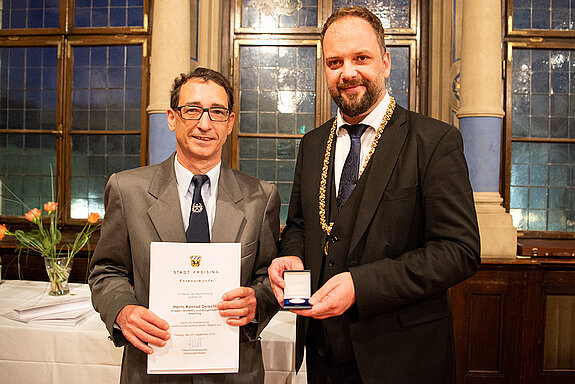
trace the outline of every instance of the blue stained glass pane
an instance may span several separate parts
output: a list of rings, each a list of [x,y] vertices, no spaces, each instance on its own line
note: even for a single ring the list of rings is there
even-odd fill
[[[530,174],[530,186],[546,186],[548,182],[548,169],[547,165],[531,165],[529,170]]]
[[[76,27],[90,27],[91,25],[91,12],[89,8],[87,9],[83,9],[76,8],[75,11],[74,22]]]
[[[25,64],[25,58],[26,48],[11,48],[10,51],[9,60],[9,64],[10,66],[15,68],[19,67],[23,67]]]
[[[90,80],[90,72],[88,71],[83,70],[75,69],[73,73],[73,87],[77,89],[80,88],[89,88]]]
[[[528,188],[524,187],[510,187],[510,209],[519,208],[528,208]]]
[[[242,6],[241,19],[241,26],[251,28],[277,28],[312,27],[317,26],[317,0],[307,0],[303,1],[285,1],[280,3],[262,2],[254,2],[244,1]]]
[[[43,6],[43,0],[28,0],[28,8],[42,8]]]
[[[512,164],[511,179],[511,185],[529,185],[529,176],[528,169],[529,171],[529,166],[525,164]]]
[[[533,72],[531,77],[532,89],[533,93],[540,93],[549,94],[549,72]]]
[[[104,68],[94,68],[91,72],[91,77],[90,84],[91,88],[104,88],[106,87],[107,77],[107,70]]]
[[[113,67],[115,66],[119,67],[123,67],[125,64],[125,54],[126,48],[122,46],[112,46],[110,47],[109,48],[109,66]]]
[[[113,27],[118,27],[125,26],[126,24],[126,10],[122,8],[117,8],[113,7],[115,8],[111,8],[110,15],[110,26]]]
[[[141,90],[126,90],[125,93],[126,107],[134,109],[135,108],[141,108]]]
[[[533,8],[540,8],[549,9],[551,5],[551,0],[532,0],[532,4]]]
[[[543,209],[547,208],[547,199],[548,193],[547,188],[531,188],[529,191],[529,209]]]
[[[127,65],[130,66],[141,66],[142,64],[142,46],[127,46]]]
[[[91,13],[91,27],[107,27],[108,25],[108,9],[106,8],[92,8]]]
[[[37,70],[30,69],[27,74],[26,79],[26,88],[29,90],[33,88],[40,88],[42,84],[42,71],[39,69],[35,69]]]
[[[130,68],[126,69],[126,87],[131,88],[140,88],[142,83],[141,72],[141,68]]]
[[[314,68],[315,70],[316,64],[316,54],[315,49],[305,48],[299,48],[298,51],[298,63],[299,67],[308,68]]]
[[[514,9],[513,14],[513,25],[514,29],[531,29],[531,9]]]
[[[532,14],[532,28],[535,29],[549,29],[550,27],[550,14],[549,9],[543,9],[537,8],[539,9],[533,9]]]
[[[132,7],[128,9],[128,21],[127,25],[133,27],[138,26],[142,26],[143,24],[143,9],[142,7],[138,8]]]
[[[542,210],[530,209],[528,216],[528,230],[546,230],[547,215],[547,211]]]
[[[317,26],[317,7],[304,7],[300,10],[299,15],[299,26],[304,27],[313,27]]]
[[[107,57],[108,47],[92,47],[91,50],[91,66],[94,67],[103,67],[107,66]]]
[[[333,0],[333,9],[336,10],[343,7],[354,6],[363,6],[369,9],[377,15],[380,19],[384,28],[409,28],[409,16],[410,12],[408,0],[386,0],[382,1],[362,0]]]
[[[563,9],[556,7],[554,1],[554,7],[551,14],[552,19],[551,22],[551,29],[556,30],[569,30],[569,18],[570,12],[569,8],[563,8]]]
[[[512,132],[514,137],[525,137],[529,136],[530,121],[528,117],[517,116],[513,116],[512,121]]]
[[[567,93],[569,88],[569,75],[566,73],[558,72],[560,73],[555,72],[551,72],[551,91],[554,93]]]
[[[6,1],[2,3],[1,9],[2,17],[2,22],[1,29],[14,29],[37,28],[58,28],[59,24],[59,0],[52,1],[32,0]]]
[[[551,103],[551,114],[556,116],[559,115],[564,116],[568,115],[569,111],[569,97],[566,95],[557,95],[553,94],[555,95],[550,95]]]
[[[24,84],[24,80],[25,76],[24,68],[20,68],[16,67],[18,68],[12,68],[11,72],[10,73],[9,83],[12,88],[23,88]]]
[[[49,88],[56,89],[57,87],[57,79],[58,77],[57,68],[53,67],[49,68],[46,68],[44,71],[43,82],[42,87],[45,88]]]
[[[129,1],[123,0],[94,0],[91,2],[87,0],[76,0],[75,13],[75,27],[93,27],[97,28],[116,27],[139,27],[143,26],[143,21],[144,9],[142,0]]]
[[[125,86],[124,78],[125,70],[122,68],[110,68],[108,71],[108,87],[111,88],[124,88]],[[137,87],[140,84],[136,84]]]
[[[533,71],[544,71],[548,73],[549,69],[550,60],[549,62],[550,51],[546,50],[524,50],[526,54],[531,53],[532,61],[532,65]]]
[[[28,23],[27,27],[30,28],[42,28],[43,26],[43,11],[41,10],[29,10],[28,15]]]
[[[536,115],[543,116],[549,116],[549,95],[533,95],[531,98],[531,115],[538,116]]]
[[[11,18],[11,27],[15,29],[26,28],[26,11],[16,10],[15,9],[12,13]]]

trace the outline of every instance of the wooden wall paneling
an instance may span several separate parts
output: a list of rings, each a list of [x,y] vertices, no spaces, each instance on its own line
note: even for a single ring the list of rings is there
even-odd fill
[[[454,310],[454,325],[456,337],[457,367],[458,384],[492,384],[517,383],[520,375],[520,367],[514,365],[515,355],[520,352],[522,339],[521,326],[525,304],[521,293],[525,286],[525,272],[509,273],[497,270],[481,270],[475,276],[453,288],[451,294]]]

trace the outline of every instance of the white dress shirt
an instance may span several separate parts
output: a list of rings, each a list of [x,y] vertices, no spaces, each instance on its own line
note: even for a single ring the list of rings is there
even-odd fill
[[[178,162],[176,153],[174,164],[175,172],[182,215],[184,226],[184,230],[187,230],[189,223],[189,217],[195,188],[192,182],[194,174],[188,170]],[[208,218],[210,240],[215,216],[219,176],[221,168],[221,161],[216,166],[206,173],[209,180],[203,184],[201,192]]]

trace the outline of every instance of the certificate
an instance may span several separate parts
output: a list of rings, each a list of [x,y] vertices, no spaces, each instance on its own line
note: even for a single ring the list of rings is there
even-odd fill
[[[150,250],[150,274],[149,309],[170,324],[169,332],[171,336],[164,347],[154,347],[154,352],[148,356],[147,374],[220,373],[234,373],[239,371],[239,327],[226,324],[225,319],[220,316],[216,306],[224,293],[240,286],[240,273],[241,243],[184,243],[152,242]]]

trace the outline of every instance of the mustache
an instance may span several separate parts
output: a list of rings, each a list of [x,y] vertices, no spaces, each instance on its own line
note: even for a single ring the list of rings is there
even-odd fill
[[[354,86],[363,85],[365,86],[369,84],[369,81],[365,79],[353,79],[355,80],[343,81],[339,83],[338,82],[337,89],[344,89],[349,88]]]

